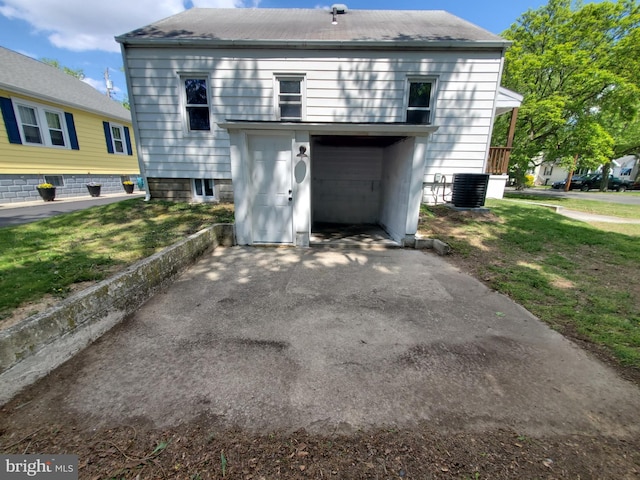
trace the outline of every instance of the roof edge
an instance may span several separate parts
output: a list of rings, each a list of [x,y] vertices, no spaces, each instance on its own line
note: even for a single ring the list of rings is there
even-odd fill
[[[393,136],[401,134],[416,136],[424,136],[435,132],[439,129],[439,125],[429,125],[398,123],[365,123],[331,122],[295,122],[238,120],[229,119],[217,123],[219,127],[229,131],[252,130],[275,131],[279,130],[308,131],[314,134],[351,135],[356,134],[370,136]]]
[[[73,102],[63,102],[59,99],[45,95],[38,94],[25,89],[18,88],[12,85],[8,85],[0,82],[0,88],[7,91],[12,92],[50,103],[62,106],[68,106],[83,111],[95,114],[106,118],[117,119],[131,123],[133,119],[123,116],[119,116],[100,110],[93,109]]]
[[[144,47],[163,46],[182,47],[186,46],[197,47],[230,48],[255,48],[259,49],[274,48],[301,49],[299,50],[337,49],[341,50],[352,49],[398,50],[417,49],[458,49],[462,50],[477,49],[491,49],[502,50],[508,48],[513,42],[506,40],[490,41],[444,40],[393,40],[379,41],[360,40],[338,41],[312,40],[299,41],[291,40],[229,40],[198,38],[190,39],[177,39],[139,38],[127,37],[127,34],[115,37],[115,41],[125,46],[139,46]]]

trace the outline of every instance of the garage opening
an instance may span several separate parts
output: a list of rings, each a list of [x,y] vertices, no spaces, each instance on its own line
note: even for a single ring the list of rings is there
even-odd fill
[[[404,236],[407,207],[407,196],[415,137],[391,136],[323,135],[311,137],[311,185],[312,243],[350,242],[355,243],[382,243],[399,245]]]

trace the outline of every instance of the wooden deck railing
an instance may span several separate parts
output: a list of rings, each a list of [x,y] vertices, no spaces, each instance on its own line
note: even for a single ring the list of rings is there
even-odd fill
[[[506,174],[508,171],[509,160],[512,147],[490,147],[488,160],[487,164],[486,173],[497,175],[502,174]]]

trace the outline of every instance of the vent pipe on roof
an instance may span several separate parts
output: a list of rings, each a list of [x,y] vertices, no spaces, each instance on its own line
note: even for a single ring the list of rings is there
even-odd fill
[[[347,5],[343,4],[333,4],[331,8],[335,15],[336,14],[345,14],[349,11]]]
[[[332,25],[337,25],[337,15],[342,14],[346,14],[348,10],[347,6],[343,4],[334,4],[331,8],[332,14],[333,16]]]

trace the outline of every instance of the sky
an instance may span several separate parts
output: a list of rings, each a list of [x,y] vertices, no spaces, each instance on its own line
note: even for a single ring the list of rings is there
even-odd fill
[[[402,0],[342,0],[338,2],[319,0],[0,0],[0,46],[13,50],[36,59],[48,58],[56,60],[62,65],[74,69],[81,69],[85,75],[85,81],[102,92],[106,91],[104,76],[107,70],[114,87],[112,98],[121,101],[126,94],[126,83],[122,69],[123,63],[119,44],[115,42],[114,37],[193,7],[252,8],[327,8],[334,3],[345,3],[350,9],[445,10],[496,34],[503,32],[524,12],[547,4],[546,0]]]

